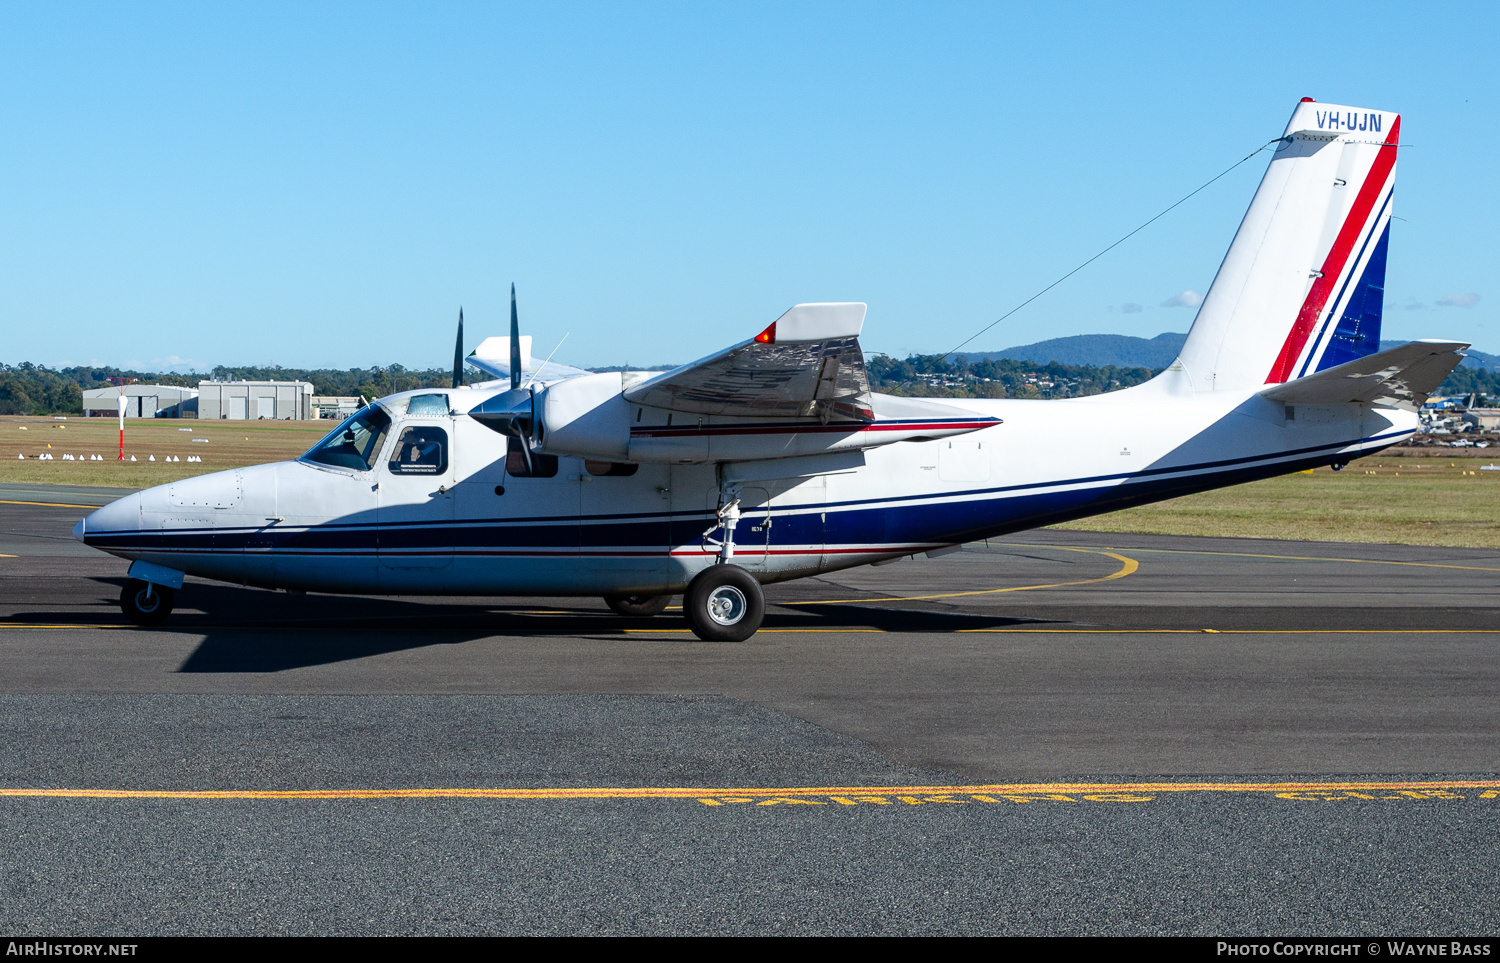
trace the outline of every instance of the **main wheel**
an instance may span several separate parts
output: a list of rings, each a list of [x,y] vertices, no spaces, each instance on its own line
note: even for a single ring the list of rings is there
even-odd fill
[[[647,617],[659,614],[666,608],[671,599],[671,595],[660,595],[656,596],[646,595],[611,594],[604,596],[604,600],[610,609],[621,616],[634,617]]]
[[[765,605],[761,586],[748,571],[730,564],[717,564],[699,573],[689,585],[683,601],[684,614],[694,634],[706,641],[743,641],[755,633],[763,620]]]
[[[171,588],[146,582],[138,579],[130,579],[121,592],[120,605],[125,618],[136,625],[153,626],[162,623],[172,611],[174,603],[174,593]]]

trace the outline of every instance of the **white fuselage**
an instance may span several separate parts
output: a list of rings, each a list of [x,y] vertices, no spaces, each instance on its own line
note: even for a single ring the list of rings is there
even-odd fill
[[[726,494],[716,463],[642,462],[633,474],[593,474],[606,464],[560,454],[553,477],[514,477],[506,471],[506,438],[462,413],[396,414],[382,451],[367,471],[296,461],[231,470],[152,488],[103,507],[79,524],[79,538],[108,552],[203,577],[268,587],[364,594],[585,595],[679,591],[717,556],[714,539],[704,539]],[[862,467],[807,477],[742,482],[733,561],[767,582],[801,577],[1320,465],[1337,464],[1388,446],[1413,433],[1418,418],[1406,410],[1361,405],[1286,406],[1247,392],[1192,393],[1169,373],[1145,385],[1105,395],[1056,401],[955,400],[955,410],[1002,419],[990,427],[926,441],[903,441],[867,449]],[[393,474],[391,449],[409,425],[441,427],[452,441],[446,464],[435,474]],[[481,395],[457,388],[469,405]]]

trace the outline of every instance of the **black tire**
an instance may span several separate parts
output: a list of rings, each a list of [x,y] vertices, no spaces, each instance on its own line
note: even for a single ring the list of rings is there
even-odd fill
[[[171,588],[153,584],[137,579],[130,579],[121,591],[120,604],[125,618],[136,625],[153,626],[161,624],[170,614],[174,606],[175,594]]]
[[[718,564],[705,570],[695,577],[689,585],[683,601],[684,614],[694,634],[704,641],[738,642],[747,639],[757,631],[764,617],[765,603],[760,585],[748,571],[730,564]]]
[[[649,617],[662,613],[671,601],[671,595],[645,595],[611,594],[604,596],[604,600],[610,609],[618,615],[629,617]]]

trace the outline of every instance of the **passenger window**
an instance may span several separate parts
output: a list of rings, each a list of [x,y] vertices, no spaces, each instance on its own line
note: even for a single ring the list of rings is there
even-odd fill
[[[585,469],[591,476],[608,476],[621,477],[634,475],[639,470],[639,465],[634,463],[619,463],[585,459]]]
[[[403,430],[388,463],[389,470],[394,474],[441,474],[446,471],[448,459],[448,440],[446,431],[436,426],[411,426]]]
[[[509,437],[506,465],[506,473],[512,477],[529,477],[548,478],[556,476],[558,469],[558,456],[530,453],[531,466],[529,470],[526,459],[526,454],[521,447],[522,443],[520,439]]]

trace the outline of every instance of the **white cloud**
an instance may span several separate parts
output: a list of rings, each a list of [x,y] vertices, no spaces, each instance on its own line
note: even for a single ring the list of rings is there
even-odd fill
[[[1162,302],[1162,307],[1188,307],[1192,308],[1201,305],[1204,297],[1190,289],[1182,292]]]
[[[155,370],[202,371],[208,371],[208,367],[204,362],[181,358],[177,354],[153,359],[152,365]]]
[[[1456,293],[1444,296],[1438,299],[1436,303],[1441,306],[1468,308],[1473,306],[1479,301],[1480,297],[1477,293]]]
[[[1411,300],[1403,306],[1407,311],[1420,310],[1425,308],[1424,304],[1415,300]]]
[[[1121,310],[1125,313],[1138,313],[1143,310],[1143,306],[1137,303],[1126,303],[1121,306]]]

